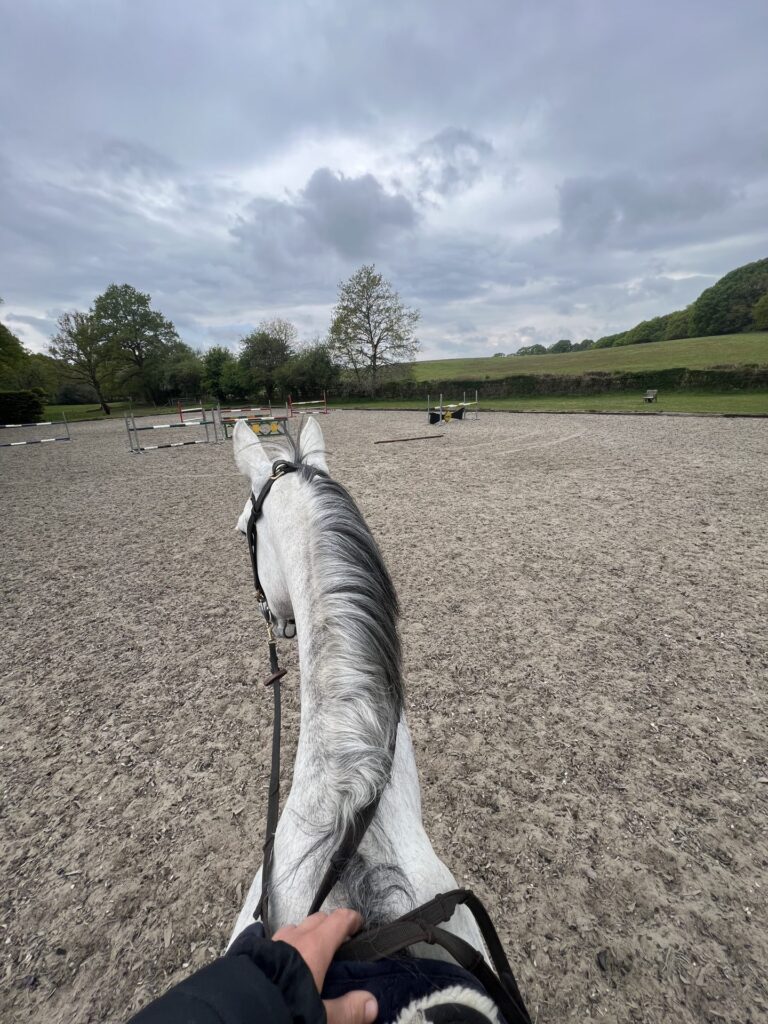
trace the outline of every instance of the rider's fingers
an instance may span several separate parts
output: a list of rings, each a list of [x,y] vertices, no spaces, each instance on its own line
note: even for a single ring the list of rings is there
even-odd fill
[[[306,933],[313,930],[323,923],[327,918],[329,914],[319,911],[309,916],[297,926],[297,931],[301,933]]]
[[[363,991],[353,991],[340,998],[326,1001],[325,1005],[328,1024],[373,1024],[378,1014],[378,1007],[375,999],[370,992]]]
[[[338,909],[329,914],[322,926],[324,940],[333,945],[334,953],[345,940],[359,931],[363,924],[363,920],[360,914],[350,909]]]

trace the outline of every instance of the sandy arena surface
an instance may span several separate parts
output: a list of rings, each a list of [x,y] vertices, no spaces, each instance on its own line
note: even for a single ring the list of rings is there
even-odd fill
[[[619,1022],[768,1021],[768,741],[766,723],[768,548],[768,421],[498,414],[446,428],[440,441],[373,447],[373,439],[427,433],[421,414],[336,412],[323,418],[333,474],[350,487],[381,546],[400,592],[409,714],[420,768],[428,833],[455,875],[488,902],[537,1023],[594,1017]],[[226,444],[129,455],[122,422],[73,425],[73,443],[0,450],[2,530],[2,813],[1,827],[3,961],[0,1013],[3,1022],[118,1021],[221,951],[260,857],[271,725],[270,700],[257,683],[266,670],[245,542],[232,530],[248,490]],[[288,781],[297,719],[296,690],[287,682],[284,773]],[[283,644],[285,663],[295,668],[294,650]]]

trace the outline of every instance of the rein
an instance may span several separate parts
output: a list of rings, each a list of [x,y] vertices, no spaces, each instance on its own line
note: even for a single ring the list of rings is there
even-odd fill
[[[441,945],[460,966],[474,975],[498,1006],[508,1024],[532,1024],[510,965],[491,919],[481,901],[470,890],[459,889],[440,895],[389,924],[363,930],[341,946],[334,959],[372,962],[401,953],[419,942]],[[269,890],[274,858],[274,846],[279,814],[280,792],[281,682],[286,670],[280,668],[274,627],[276,620],[270,608],[259,578],[257,555],[257,522],[263,511],[263,505],[275,482],[283,476],[298,471],[298,465],[285,459],[273,462],[272,473],[257,496],[251,493],[252,506],[247,528],[247,536],[257,600],[266,624],[271,674],[263,683],[272,687],[274,714],[269,791],[260,898],[254,911],[254,918],[260,919],[268,937],[272,934],[268,922]],[[347,829],[330,861],[308,913],[313,914],[319,910],[356,852],[376,812],[381,796],[377,796],[362,811]],[[460,905],[465,905],[475,919],[491,958],[493,969],[488,966],[481,952],[459,937],[439,926],[449,920]]]

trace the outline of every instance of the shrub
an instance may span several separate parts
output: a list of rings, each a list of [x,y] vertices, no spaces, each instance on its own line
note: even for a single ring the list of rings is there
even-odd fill
[[[43,413],[43,403],[41,395],[29,390],[22,391],[0,391],[0,422],[5,423],[31,422],[41,420]]]

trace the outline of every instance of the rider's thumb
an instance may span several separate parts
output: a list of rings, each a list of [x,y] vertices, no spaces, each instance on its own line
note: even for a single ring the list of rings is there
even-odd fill
[[[373,1024],[378,1014],[378,1005],[371,993],[364,991],[352,991],[342,997],[325,1002],[328,1024]]]

